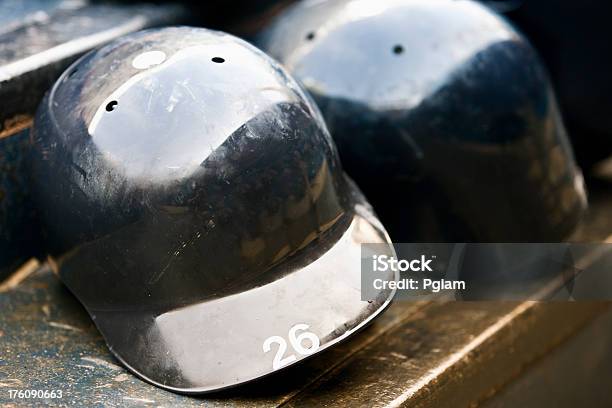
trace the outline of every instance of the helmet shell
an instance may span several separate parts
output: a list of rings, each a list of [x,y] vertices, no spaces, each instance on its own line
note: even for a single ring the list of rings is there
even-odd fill
[[[293,325],[303,324],[319,337],[321,350],[347,336],[379,313],[388,302],[392,292],[382,290],[374,299],[360,299],[360,242],[388,242],[387,235],[354,185],[343,175],[334,145],[315,105],[279,65],[250,44],[224,33],[186,27],[173,27],[128,35],[81,58],[61,76],[37,112],[33,134],[35,145],[34,178],[52,261],[61,278],[86,307],[116,356],[141,377],[166,388],[184,392],[206,392],[244,382],[273,372],[273,353],[264,353],[261,346],[270,335],[286,335]],[[295,361],[315,352],[297,354]]]
[[[548,77],[534,50],[524,38],[501,18],[482,5],[468,0],[384,0],[376,2],[361,0],[303,1],[280,16],[259,38],[261,47],[282,62],[293,75],[304,83],[319,105],[335,140],[345,169],[358,183],[380,214],[395,240],[474,240],[489,241],[556,240],[564,238],[573,230],[587,204],[581,174],[576,165]]]

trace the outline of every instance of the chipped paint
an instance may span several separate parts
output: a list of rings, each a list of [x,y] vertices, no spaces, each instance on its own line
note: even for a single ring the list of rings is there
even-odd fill
[[[48,325],[52,327],[63,329],[72,331],[81,332],[82,330],[78,328],[67,324],[57,322],[53,322],[52,321],[48,322]]]
[[[82,357],[81,360],[88,361],[100,366],[102,366],[109,369],[117,371],[118,370],[123,370],[121,367],[108,361],[95,357],[87,356],[86,357]]]
[[[22,282],[26,279],[40,267],[40,262],[36,259],[33,258],[28,261],[20,268],[7,278],[0,286],[0,293],[6,292],[15,288]]]

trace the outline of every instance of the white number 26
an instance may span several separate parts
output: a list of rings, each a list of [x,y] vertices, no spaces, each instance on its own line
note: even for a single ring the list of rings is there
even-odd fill
[[[297,354],[308,355],[313,353],[320,347],[320,340],[317,335],[311,332],[304,332],[299,335],[295,335],[298,330],[306,330],[310,327],[305,324],[297,324],[290,328],[288,335],[289,342]],[[287,365],[296,360],[295,354],[291,354],[283,358],[284,355],[287,349],[287,343],[283,337],[279,336],[271,336],[264,341],[263,346],[263,351],[266,353],[270,351],[273,343],[278,343],[279,347],[273,361],[273,370],[279,369]],[[307,339],[312,343],[309,348],[303,346],[303,341]]]

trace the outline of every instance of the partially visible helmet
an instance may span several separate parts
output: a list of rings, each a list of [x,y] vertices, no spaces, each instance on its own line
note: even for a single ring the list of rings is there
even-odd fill
[[[61,76],[39,108],[34,125],[36,193],[50,247],[50,259],[62,280],[84,305],[115,355],[130,369],[153,384],[175,391],[197,393],[220,389],[269,374],[346,338],[383,310],[393,293],[380,289],[374,298],[361,300],[360,281],[361,243],[388,243],[388,237],[361,194],[342,172],[334,145],[315,105],[280,66],[254,47],[230,35],[203,29],[179,27],[140,32],[120,39],[81,58]]]
[[[362,188],[396,241],[413,240],[542,241],[563,239],[574,229],[587,204],[581,174],[575,163],[549,80],[533,48],[512,27],[484,6],[468,0],[338,0],[301,2],[280,16],[259,38],[262,48],[282,62],[295,77],[303,82],[318,103],[337,144],[344,168]]]

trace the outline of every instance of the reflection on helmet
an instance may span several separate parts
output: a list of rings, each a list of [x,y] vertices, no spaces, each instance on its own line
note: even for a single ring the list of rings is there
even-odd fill
[[[345,0],[332,2],[303,2],[284,13],[260,38],[261,47],[281,61],[308,89],[318,102],[339,150],[344,167],[363,189],[389,228],[395,241],[409,240],[468,239],[485,241],[552,240],[562,239],[575,227],[586,204],[581,175],[576,166],[547,76],[531,46],[505,22],[483,6],[468,0],[386,0],[375,2],[360,0]]]
[[[36,145],[35,178],[52,257],[64,282],[82,300],[116,355],[145,379],[178,391],[203,392],[243,382],[271,372],[271,356],[260,352],[266,336],[286,334],[292,324],[307,324],[321,340],[321,347],[329,346],[365,324],[388,304],[389,290],[369,302],[359,299],[359,242],[387,242],[387,235],[353,185],[345,180],[330,137],[318,111],[295,82],[273,61],[249,44],[223,33],[183,27],[146,31],[126,37],[83,57],[60,78],[37,113],[33,135]]]

